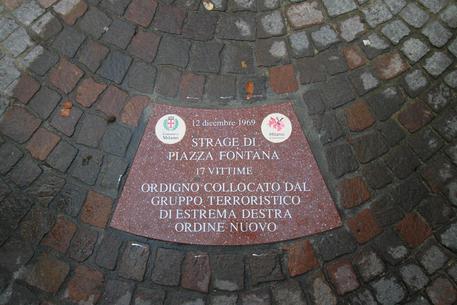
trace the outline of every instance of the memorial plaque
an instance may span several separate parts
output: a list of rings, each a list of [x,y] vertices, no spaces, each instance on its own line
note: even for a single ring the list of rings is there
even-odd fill
[[[341,225],[341,221],[291,104],[287,103],[232,109],[205,109],[185,108],[159,104],[155,106],[129,173],[111,223],[112,227],[149,238],[182,243],[213,245],[241,245],[267,243],[292,239],[328,230]]]

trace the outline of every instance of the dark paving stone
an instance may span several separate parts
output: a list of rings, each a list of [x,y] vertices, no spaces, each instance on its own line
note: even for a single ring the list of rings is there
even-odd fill
[[[322,143],[325,144],[333,142],[345,134],[341,126],[338,122],[335,115],[332,113],[326,113],[322,115],[318,115],[313,118],[315,128],[319,135],[319,137]]]
[[[69,249],[69,256],[77,261],[81,262],[84,261],[92,255],[95,245],[97,241],[98,235],[97,231],[88,228],[80,227],[74,236],[71,242]]]
[[[78,23],[79,27],[86,33],[92,36],[97,39],[100,38],[103,33],[105,33],[105,29],[109,27],[112,21],[107,15],[95,7],[91,7]],[[114,1],[107,0],[106,2],[114,3]],[[116,3],[122,1],[115,1]]]
[[[76,158],[71,167],[70,172],[71,175],[90,185],[94,185],[98,175],[102,162],[103,157],[100,151],[92,149],[86,148],[81,147]]]
[[[303,95],[303,100],[305,104],[307,107],[309,114],[313,115],[314,114],[323,113],[325,110],[325,104],[319,92],[319,90],[313,90],[315,89],[307,91]]]
[[[35,202],[41,206],[48,206],[50,201],[55,197],[65,184],[65,180],[62,178],[53,174],[46,170],[27,190],[27,194],[36,201]]]
[[[181,76],[181,72],[175,68],[166,66],[162,66],[159,70],[159,75],[156,87],[156,92],[161,95],[169,97],[175,97],[177,93],[180,82]]]
[[[74,159],[77,153],[77,149],[67,142],[65,141],[60,141],[48,157],[46,162],[51,166],[56,169],[62,172],[66,171]]]
[[[129,0],[119,0],[115,1],[109,0],[102,0],[100,4],[100,7],[108,10],[120,16],[122,16],[124,13],[128,5],[131,1]]]
[[[363,68],[351,73],[349,77],[350,80],[353,86],[356,90],[359,95],[361,96],[366,94],[370,91],[373,90],[380,85],[380,81],[371,73],[370,69],[366,68]]]
[[[220,56],[223,46],[223,44],[215,42],[205,43],[207,42],[194,42],[191,49],[190,64],[190,69],[195,72],[204,72],[215,73],[219,72],[220,66]]]
[[[355,240],[350,233],[343,229],[338,229],[333,231],[325,233],[325,234],[317,238],[313,243],[316,250],[320,256],[324,261],[328,261],[333,259],[343,254],[351,253],[356,250],[357,245]]]
[[[251,46],[239,44],[231,43],[225,45],[223,52],[223,72],[242,74],[247,74],[254,73],[255,70],[253,50]]]
[[[175,286],[179,284],[180,276],[181,265],[184,258],[184,254],[178,251],[172,250],[170,249],[158,248],[151,277],[152,281],[162,285]]]
[[[209,99],[216,101],[228,101],[234,99],[236,96],[236,81],[235,77],[229,76],[211,76],[207,79],[206,88],[206,92]]]
[[[59,56],[52,52],[46,49],[41,49],[42,51],[28,63],[28,69],[29,69],[33,72],[39,75],[43,75],[47,73],[51,67],[52,67],[58,62],[59,58]],[[35,51],[38,47],[34,49]],[[26,59],[27,61],[27,56]]]
[[[2,161],[0,164],[0,172],[3,176],[4,175],[22,158],[23,154],[17,147],[12,144],[8,143],[4,143],[0,148],[0,158]]]
[[[421,159],[425,161],[434,155],[444,144],[440,137],[431,129],[427,128],[419,131],[408,138],[408,144]]]
[[[0,201],[4,200],[12,191],[10,187],[2,180],[0,180]]]
[[[419,206],[417,210],[421,215],[434,230],[450,222],[455,215],[455,213],[450,206],[447,205],[445,200],[438,196],[430,196],[422,201]]]
[[[401,145],[394,148],[385,159],[386,163],[396,176],[402,179],[410,175],[420,164],[418,159],[411,150],[405,145]]]
[[[330,170],[334,176],[339,177],[347,173],[355,171],[359,166],[357,161],[353,153],[350,145],[346,144],[340,144],[332,147],[329,147],[326,151],[326,156],[329,166]]]
[[[378,127],[381,133],[384,137],[385,141],[392,147],[396,145],[402,140],[405,138],[405,131],[393,120],[388,120]]]
[[[130,57],[118,51],[112,51],[103,62],[101,66],[98,70],[97,73],[101,76],[113,81],[119,84],[121,83],[129,67],[132,60]]]
[[[138,31],[132,40],[128,48],[128,52],[133,55],[138,57],[143,60],[147,62],[152,62],[156,55],[161,37],[158,33],[152,32]]]
[[[103,164],[97,182],[98,189],[102,192],[108,195],[113,196],[117,196],[121,180],[127,169],[128,163],[122,159],[114,156],[109,155],[104,157]]]
[[[70,113],[70,116],[66,117],[62,117],[59,112],[60,111],[55,111],[55,112],[51,120],[50,125],[63,133],[67,136],[72,136],[74,132],[75,128],[76,125],[80,118],[82,114],[82,110],[77,107],[73,106]]]
[[[246,13],[240,13],[231,15],[225,14],[221,15],[217,27],[216,33],[216,37],[221,39],[238,40],[255,40],[255,18],[252,14]]]
[[[157,64],[170,65],[174,65],[182,68],[186,67],[189,60],[189,51],[191,44],[188,40],[177,38],[173,36],[164,36],[161,41],[159,47],[158,53],[155,61]]]
[[[365,179],[371,188],[375,189],[380,189],[392,182],[392,177],[390,173],[385,164],[381,161],[375,161],[367,164],[362,170]]]
[[[266,77],[258,77],[256,76],[252,77],[246,76],[242,76],[238,78],[238,92],[240,97],[246,100],[252,101],[261,100],[266,98]],[[248,82],[252,82],[254,89],[252,96],[247,92],[246,87]]]
[[[457,136],[457,113],[454,111],[450,110],[437,117],[432,123],[433,127],[437,130],[439,134],[447,140],[450,141],[456,138]]]
[[[26,157],[21,160],[13,169],[10,173],[10,178],[15,184],[21,188],[23,188],[31,184],[41,174],[42,170],[31,158]]]
[[[322,82],[326,80],[326,70],[324,62],[317,58],[305,58],[298,61],[298,70],[300,74],[300,84],[307,84],[311,83]],[[311,70],[314,73],[310,73]]]
[[[34,251],[31,245],[25,241],[20,239],[10,238],[0,249],[0,265],[8,271],[11,272],[16,272],[32,258]]]
[[[70,27],[66,27],[63,31],[61,31],[54,41],[52,46],[57,49],[59,53],[71,58],[75,55],[77,51],[83,42],[85,38],[83,34]]]
[[[402,261],[408,254],[408,250],[393,229],[384,232],[383,234],[376,238],[374,245],[378,253],[380,253],[383,258],[384,259],[391,264],[396,264]]]
[[[355,95],[351,88],[349,81],[342,75],[338,76],[332,78],[328,80],[324,87],[326,89],[321,89],[323,95],[328,106],[334,108],[336,108],[347,103],[355,98]]]
[[[122,277],[139,281],[142,281],[145,273],[150,251],[148,245],[135,242],[129,242],[126,247],[122,256],[121,257],[119,265],[119,273]]]
[[[131,135],[131,131],[129,129],[118,124],[110,124],[107,129],[105,135],[104,133],[103,139],[101,144],[101,148],[105,151],[112,154],[122,157],[125,153],[130,142]]]
[[[127,22],[117,19],[115,19],[109,27],[108,31],[103,35],[101,40],[106,43],[115,45],[120,48],[125,49],[129,43],[133,36],[135,32],[135,26]]]
[[[325,67],[326,70],[328,74],[333,75],[340,73],[345,72],[348,70],[348,65],[347,67],[346,61],[342,55],[342,54],[337,48],[333,48],[329,50],[321,53],[320,54],[318,58]]]
[[[78,185],[72,184],[66,184],[61,192],[56,197],[51,203],[50,206],[58,212],[74,217],[77,216],[86,197],[86,191]]]
[[[371,109],[378,120],[384,121],[388,119],[396,112],[400,109],[403,103],[403,99],[398,92],[398,90],[394,88],[388,88],[379,93],[374,95],[367,98],[367,100]]]
[[[211,258],[212,280],[212,287],[221,290],[229,291],[233,291],[242,290],[244,286],[244,272],[245,268],[244,266],[243,257],[238,255],[217,255]]]
[[[105,235],[102,240],[98,249],[97,255],[95,261],[98,266],[111,270],[115,268],[119,250],[121,245],[121,241],[113,234],[109,232],[105,232]]]
[[[410,211],[416,207],[427,195],[428,191],[426,187],[419,178],[413,175],[396,186],[394,190],[391,193],[393,199],[397,205],[402,207],[404,211]]]
[[[54,109],[59,102],[61,97],[58,93],[53,90],[46,87],[42,87],[38,92],[32,99],[29,104],[30,109],[37,113],[42,119],[46,119]]]
[[[179,291],[172,294],[171,294],[166,298],[165,305],[173,305],[177,304],[182,305],[188,304],[197,305],[204,305],[205,303],[205,299],[204,295],[200,294],[197,294],[193,292],[185,291]]]
[[[80,50],[78,56],[78,60],[87,67],[93,72],[97,70],[103,60],[108,53],[109,49],[97,42],[92,40],[88,40]]]
[[[381,156],[386,153],[389,149],[383,138],[379,133],[375,132],[371,132],[364,135],[356,137],[350,139],[350,142],[354,150],[358,160],[362,163],[367,163]]]
[[[100,305],[124,304],[129,304],[131,300],[134,288],[133,284],[128,283],[123,281],[115,280],[108,280],[105,286],[103,295],[100,300]]]
[[[14,283],[12,287],[12,292],[8,302],[9,305],[36,305],[40,304],[40,301],[38,297],[30,290],[24,286],[18,283]]]
[[[163,304],[163,303],[165,299],[165,291],[162,290],[157,288],[152,288],[152,289],[144,287],[138,287],[135,292],[134,298],[134,304],[137,305],[143,304],[144,305],[148,305]]]
[[[200,40],[204,41],[211,40],[214,36],[216,25],[218,19],[217,16],[204,12],[190,12],[187,18],[186,23],[183,28],[183,33],[184,37],[194,40]]]
[[[272,38],[268,39],[257,40],[255,45],[256,55],[256,62],[257,66],[270,66],[288,63],[288,57],[287,46],[285,40],[281,38]]]
[[[280,255],[276,252],[268,252],[252,255],[247,258],[247,264],[252,284],[257,286],[259,283],[266,282],[276,281],[284,279],[284,275],[281,269]]]
[[[389,195],[385,195],[374,201],[371,206],[371,210],[376,220],[380,226],[385,227],[395,224],[403,218],[404,214],[402,210],[396,201]]]
[[[159,30],[165,32],[175,34],[181,34],[183,23],[186,16],[186,11],[176,6],[159,3],[159,5],[153,21],[153,26]]]
[[[131,66],[128,73],[127,78],[127,83],[129,87],[137,90],[144,93],[153,93],[154,89],[155,81],[157,73],[157,69],[153,66],[145,64],[144,62],[136,61]]]
[[[12,232],[16,229],[18,225],[20,220],[25,216],[30,209],[33,203],[29,198],[22,194],[18,193],[11,193],[7,198],[0,202],[0,207],[2,211],[0,215],[0,232],[4,232],[8,235],[0,235],[0,243],[3,243]]]
[[[86,114],[81,121],[81,126],[76,139],[76,143],[85,145],[93,147],[97,147],[100,142],[107,127],[107,121],[99,116],[91,114]]]

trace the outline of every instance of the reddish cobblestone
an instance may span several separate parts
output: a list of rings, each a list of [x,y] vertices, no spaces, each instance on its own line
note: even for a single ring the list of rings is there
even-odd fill
[[[29,285],[33,286],[50,293],[56,293],[59,289],[66,277],[69,271],[69,267],[67,263],[61,261],[52,256],[47,254],[42,254],[37,260],[26,277],[26,280]]]
[[[179,88],[179,99],[192,102],[193,101],[198,101],[202,99],[205,80],[205,77],[201,75],[195,74],[191,72],[184,72],[181,78],[181,82]]]
[[[332,282],[335,286],[339,295],[343,295],[358,288],[360,285],[357,278],[350,261],[348,260],[340,260],[330,264],[326,266],[327,271]]]
[[[457,299],[457,294],[456,290],[453,286],[450,281],[444,278],[440,277],[435,280],[426,290],[427,294],[434,305],[452,305]]]
[[[274,92],[279,94],[286,93],[290,93],[294,92],[298,90],[298,82],[295,75],[295,71],[293,65],[283,65],[285,66],[272,67],[269,71],[270,86]]]
[[[149,98],[145,96],[134,96],[128,101],[123,110],[121,116],[121,121],[126,124],[132,126],[137,126],[138,124],[138,120],[139,120],[144,109],[150,102]]]
[[[5,112],[0,121],[0,130],[2,134],[7,136],[18,142],[22,143],[29,139],[41,123],[41,121],[24,108],[16,106],[11,107]]]
[[[64,294],[66,298],[75,303],[82,304],[91,305],[96,304],[100,297],[102,293],[103,289],[104,279],[103,274],[99,271],[95,270],[83,265],[78,265],[75,270],[73,277],[69,280],[67,288]]]
[[[4,0],[3,3],[7,9],[11,11],[14,10],[20,6],[24,1],[25,0]]]
[[[365,243],[381,233],[382,230],[375,219],[370,209],[365,209],[360,212],[352,218],[347,221],[347,223],[353,234],[356,238],[358,242],[362,244]]]
[[[26,147],[30,152],[33,158],[40,160],[45,160],[49,154],[58,143],[60,141],[60,137],[44,128],[40,128],[32,137],[28,143]]]
[[[401,238],[406,242],[413,248],[417,247],[425,241],[432,233],[431,229],[427,223],[416,213],[409,213],[395,226]]]
[[[26,104],[40,88],[40,84],[33,78],[24,72],[13,90],[13,96],[18,99],[21,103]]]
[[[106,196],[100,194],[93,191],[90,191],[88,194],[80,215],[80,220],[85,223],[87,223],[100,228],[104,228],[106,225],[110,216],[112,207],[112,199]]]
[[[64,217],[63,216],[59,216],[54,226],[47,236],[43,239],[42,244],[51,247],[60,252],[65,253],[69,246],[72,238],[75,233],[77,228],[75,224]]]
[[[56,0],[38,0],[38,2],[43,8],[47,8],[51,6],[58,1]]]
[[[128,48],[129,53],[142,59],[147,62],[152,62],[155,58],[161,37],[159,34],[152,32],[138,31],[132,40]]]
[[[153,0],[133,0],[130,4],[125,15],[127,19],[144,27],[147,27],[151,22],[156,10],[157,5],[157,1]]]
[[[363,100],[359,100],[349,105],[345,110],[345,114],[347,123],[349,129],[353,131],[361,131],[373,125],[375,121],[375,119],[370,111],[367,103]]]
[[[319,262],[316,257],[311,243],[309,240],[295,242],[288,246],[284,249],[288,255],[287,266],[289,275],[293,277],[303,274],[315,268],[319,267]]]
[[[366,184],[362,177],[358,176],[352,178],[348,178],[341,181],[338,187],[339,192],[341,197],[341,203],[344,208],[352,208],[357,206],[365,202],[371,198],[370,193]]]
[[[76,94],[76,101],[85,107],[90,107],[107,86],[106,84],[102,84],[95,82],[92,78],[88,78],[83,80],[77,89]]]
[[[120,89],[112,85],[110,85],[105,91],[101,98],[99,98],[97,105],[97,109],[109,116],[119,117],[120,114],[126,102],[128,97],[127,93]]]
[[[343,54],[346,60],[348,66],[350,70],[357,68],[366,64],[367,60],[363,53],[358,46],[354,45],[352,45],[342,49]]]
[[[390,53],[381,55],[376,58],[373,62],[373,64],[379,78],[383,80],[388,80],[393,78],[399,75],[405,71],[409,69],[409,65],[403,60],[398,52]]]
[[[70,93],[76,85],[80,78],[83,76],[84,72],[75,65],[71,63],[66,59],[62,58],[59,63],[56,67],[52,69],[49,78],[50,82],[56,87],[61,90],[65,93]]]
[[[181,286],[184,288],[201,292],[206,293],[208,292],[208,288],[211,276],[211,272],[209,259],[208,254],[204,253],[196,252],[188,252],[185,257],[183,263],[182,269]]]
[[[420,102],[417,102],[407,105],[405,109],[399,113],[398,118],[401,124],[411,132],[415,132],[424,126],[428,123],[433,119],[433,113],[424,103]]]

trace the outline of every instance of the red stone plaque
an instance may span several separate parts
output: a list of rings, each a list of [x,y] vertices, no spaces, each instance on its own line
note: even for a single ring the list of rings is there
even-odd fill
[[[294,111],[291,102],[238,109],[206,109],[184,108],[165,105],[155,105],[154,113],[149,122],[133,163],[111,223],[112,227],[149,238],[182,243],[213,245],[241,245],[267,243],[292,239],[328,230],[340,226],[341,221]]]

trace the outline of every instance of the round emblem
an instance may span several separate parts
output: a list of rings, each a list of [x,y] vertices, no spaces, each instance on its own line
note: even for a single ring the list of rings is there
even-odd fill
[[[157,122],[155,128],[155,133],[158,139],[162,142],[166,144],[173,144],[177,143],[182,140],[185,135],[186,131],[186,126],[184,120],[179,116],[175,114],[168,114],[161,117]]]
[[[273,143],[279,143],[283,142],[289,138],[291,134],[292,130],[292,125],[290,119],[286,116],[280,113],[271,113],[266,116],[263,120],[261,126],[261,130],[264,137],[269,141]]]

